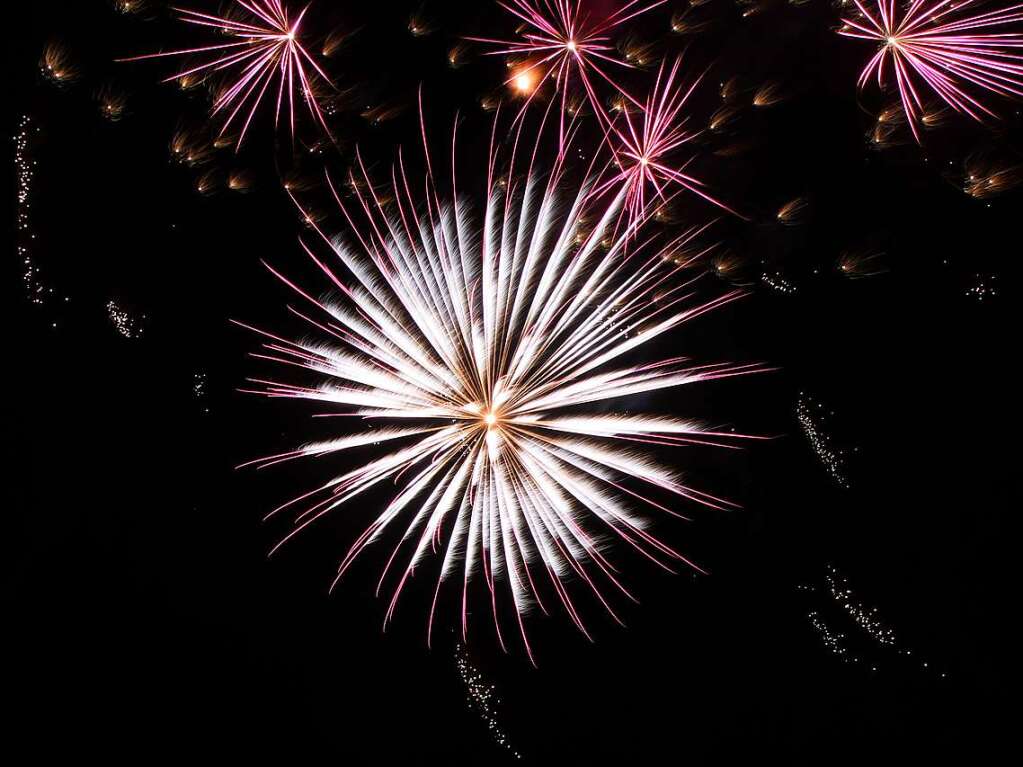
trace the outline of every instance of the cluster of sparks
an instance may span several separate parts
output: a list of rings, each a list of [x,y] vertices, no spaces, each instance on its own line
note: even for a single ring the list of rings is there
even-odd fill
[[[232,39],[230,42],[136,57],[124,60],[132,61],[170,56],[198,55],[207,56],[209,60],[197,66],[187,68],[170,77],[166,81],[188,82],[190,78],[216,73],[235,72],[214,101],[213,116],[225,115],[219,132],[223,136],[240,123],[237,145],[241,146],[254,116],[266,98],[275,101],[275,126],[279,124],[282,112],[286,112],[291,135],[295,134],[295,102],[300,100],[326,134],[330,132],[314,91],[314,77],[330,84],[330,78],[301,43],[301,25],[308,6],[296,15],[292,14],[282,0],[235,0],[234,6],[241,12],[232,15],[220,16],[184,9],[178,11],[182,21],[196,26],[211,28]]]
[[[761,370],[756,365],[695,364],[682,357],[616,367],[626,355],[688,321],[741,296],[734,290],[702,304],[694,299],[694,281],[683,272],[705,255],[692,246],[706,227],[695,227],[661,244],[652,236],[631,247],[637,233],[617,225],[627,191],[596,205],[592,178],[566,188],[563,164],[542,175],[530,164],[524,177],[498,174],[492,145],[481,229],[477,229],[464,200],[440,201],[427,157],[426,200],[418,204],[401,160],[385,195],[366,175],[348,180],[357,202],[347,204],[327,177],[357,247],[329,238],[313,225],[355,282],[305,248],[346,302],[319,298],[270,268],[323,318],[298,313],[323,340],[292,340],[264,332],[264,359],[317,373],[322,382],[311,387],[256,378],[258,394],[328,403],[336,414],[387,424],[253,462],[261,467],[304,456],[326,456],[361,446],[395,442],[403,445],[392,453],[347,472],[277,508],[296,510],[295,526],[279,546],[344,503],[384,482],[399,484],[400,490],[342,558],[335,584],[359,555],[396,526],[404,529],[379,581],[395,580],[385,626],[409,577],[432,555],[440,564],[427,630],[428,642],[442,585],[454,581],[460,594],[463,640],[467,632],[469,587],[481,575],[499,643],[505,647],[497,595],[509,592],[526,654],[533,660],[524,619],[534,609],[548,614],[551,595],[585,636],[590,637],[567,585],[570,578],[592,593],[614,620],[621,622],[605,591],[610,588],[634,600],[605,552],[607,541],[617,540],[668,571],[672,561],[696,565],[648,531],[649,519],[633,503],[677,515],[665,504],[671,495],[718,509],[732,504],[686,485],[679,475],[635,448],[730,444],[735,434],[711,430],[689,421],[646,415],[586,413],[581,406]],[[406,566],[390,576],[402,549]],[[567,202],[559,199],[564,188],[574,189]]]
[[[876,42],[880,47],[864,68],[859,79],[861,89],[873,78],[883,88],[888,70],[893,74],[900,101],[914,137],[920,142],[919,127],[927,110],[921,90],[924,85],[950,107],[979,121],[985,116],[994,117],[995,113],[972,93],[984,91],[1008,97],[1023,97],[1023,58],[1016,51],[1023,46],[1023,33],[1015,31],[1023,22],[1023,6],[1019,5],[984,12],[976,10],[982,3],[975,0],[913,0],[903,8],[893,0],[852,0],[859,12],[856,18],[844,18],[839,35]]]
[[[131,313],[123,308],[113,300],[110,300],[106,306],[108,316],[116,331],[123,337],[127,339],[136,339],[140,338],[143,332],[143,324],[145,317],[137,318]]]
[[[855,657],[850,654],[846,644],[846,637],[845,633],[833,631],[816,610],[810,610],[807,615],[808,620],[820,637],[822,642],[827,649],[844,660],[854,661]]]
[[[33,303],[40,304],[44,301],[43,295],[48,290],[38,281],[38,270],[33,261],[30,244],[35,238],[31,228],[31,197],[36,164],[30,153],[31,135],[36,129],[29,116],[24,115],[19,120],[18,131],[14,137],[14,162],[17,182],[17,192],[16,224],[18,235],[17,252],[23,266],[23,281],[30,299]]]
[[[29,302],[38,305],[43,305],[54,296],[53,288],[47,285],[41,280],[39,268],[34,258],[34,248],[36,235],[33,229],[31,213],[33,185],[37,163],[32,154],[33,136],[40,130],[29,115],[23,115],[19,118],[17,131],[13,137],[14,149],[14,162],[16,177],[16,251],[22,265],[22,279]]]
[[[834,567],[829,565],[826,580],[829,592],[833,600],[838,603],[860,630],[864,632],[880,645],[887,646],[894,646],[896,642],[894,631],[885,625],[879,616],[878,608],[865,606],[855,598],[855,594],[848,582]]]
[[[496,689],[472,663],[464,645],[460,643],[455,648],[455,663],[460,677],[465,687],[468,707],[477,713],[483,721],[495,743],[508,751],[516,759],[522,759],[521,754],[514,749],[506,733],[501,726],[497,715],[498,699]]]
[[[790,295],[797,292],[797,287],[786,279],[782,274],[776,271],[764,271],[761,275],[761,282],[774,291],[786,295]]]
[[[844,488],[849,488],[849,482],[846,470],[847,459],[845,450],[835,446],[834,441],[826,429],[825,420],[832,412],[826,410],[823,404],[815,401],[803,393],[800,393],[796,408],[796,416],[802,430],[812,450],[834,481]]]
[[[879,608],[865,605],[859,598],[845,576],[834,566],[828,564],[822,588],[811,584],[799,586],[797,590],[808,593],[825,593],[830,605],[808,610],[807,619],[818,634],[825,647],[845,663],[865,665],[869,663],[871,671],[878,672],[878,662],[882,656],[869,657],[869,653],[857,651],[854,647],[854,634],[869,640],[874,647],[917,662],[921,671],[934,672],[931,664],[915,656],[913,650],[899,645],[895,631],[881,618]],[[836,606],[855,634],[832,629],[821,611],[833,612]],[[945,672],[937,672],[942,679],[946,677]]]
[[[978,273],[974,275],[972,284],[966,289],[965,294],[967,297],[972,298],[981,303],[989,301],[997,296],[999,292],[997,286],[997,275]]]
[[[202,413],[209,413],[209,408],[206,403],[208,391],[208,377],[206,373],[201,371],[193,373],[192,386],[192,393],[194,398],[202,404]]]

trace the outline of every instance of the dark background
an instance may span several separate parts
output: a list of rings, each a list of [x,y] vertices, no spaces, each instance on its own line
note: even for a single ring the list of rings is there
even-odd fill
[[[456,109],[463,115],[464,156],[480,158],[491,117],[479,109],[479,96],[500,89],[502,62],[470,49],[464,67],[451,68],[446,55],[461,35],[514,33],[496,4],[314,3],[307,24],[314,41],[336,27],[357,31],[326,64],[347,96],[332,121],[340,146],[311,154],[307,130],[295,145],[261,120],[238,156],[225,149],[195,170],[171,163],[167,143],[179,125],[203,130],[207,91],[184,93],[157,80],[174,72],[172,60],[115,65],[112,59],[195,42],[156,2],[143,14],[120,16],[107,2],[33,2],[7,33],[8,135],[22,114],[32,117],[31,251],[42,281],[54,291],[39,304],[28,301],[17,258],[8,258],[7,411],[9,494],[2,541],[4,749],[44,757],[281,759],[301,763],[499,763],[506,758],[468,702],[454,663],[455,635],[444,631],[425,647],[426,598],[412,591],[386,634],[379,631],[386,603],[371,596],[380,563],[370,555],[332,597],[325,594],[341,552],[374,512],[368,500],[298,539],[270,561],[264,555],[287,527],[259,521],[267,511],[323,476],[324,466],[290,465],[258,473],[233,466],[310,439],[310,421],[300,406],[238,394],[246,377],[265,370],[247,356],[257,341],[228,320],[294,330],[284,307],[291,298],[260,264],[261,259],[313,280],[296,240],[304,230],[279,181],[346,169],[355,145],[384,172],[398,143],[418,144],[414,92],[422,81],[428,124],[442,158]],[[1004,122],[983,128],[955,117],[918,147],[907,141],[877,152],[865,137],[883,100],[858,99],[853,85],[868,50],[833,33],[838,15],[828,4],[740,6],[712,0],[688,16],[710,22],[698,36],[669,36],[669,19],[680,3],[650,12],[627,30],[709,72],[691,108],[696,127],[720,106],[717,84],[736,74],[747,91],[775,79],[789,98],[765,110],[746,106],[727,130],[700,137],[693,169],[751,221],[722,217],[714,236],[738,259],[751,296],[683,328],[650,354],[678,351],[705,360],[764,361],[778,372],[686,389],[637,404],[777,438],[742,451],[679,451],[675,458],[699,486],[741,502],[740,512],[694,511],[692,523],[660,520],[656,530],[711,572],[669,576],[626,557],[627,577],[643,604],[622,607],[628,629],[592,613],[593,645],[562,616],[530,619],[539,669],[515,646],[501,655],[484,615],[469,635],[469,655],[500,694],[499,721],[526,761],[730,764],[742,759],[814,764],[902,758],[939,763],[996,752],[1009,735],[1007,664],[1015,653],[1008,512],[1014,381],[1019,193],[976,201],[955,183],[966,159],[979,150],[1013,162],[1019,118],[1003,103]],[[848,452],[846,489],[830,478],[801,433],[794,411],[801,392],[824,404],[831,437]],[[859,630],[825,589],[828,567],[836,568],[897,635],[897,647],[884,647]],[[38,57],[52,39],[64,43],[81,76],[59,88],[39,75]],[[883,250],[887,273],[850,281],[835,268],[843,250]],[[201,174],[249,171],[252,192],[196,194]],[[127,114],[115,123],[101,117],[94,94],[110,83],[127,95]],[[139,338],[119,336],[105,310],[111,299],[140,320]],[[774,211],[798,195],[810,202],[800,226],[779,226]],[[845,657],[831,652],[807,616],[813,611],[844,637]],[[686,202],[678,217],[701,222],[720,213],[699,202]],[[418,38],[407,30],[416,11],[434,31]],[[359,112],[382,105],[396,114],[375,124]],[[796,292],[773,290],[762,274],[779,274]],[[709,297],[726,287],[711,274],[700,289]],[[640,93],[651,72],[621,76]],[[981,281],[998,289],[981,301],[970,290]]]

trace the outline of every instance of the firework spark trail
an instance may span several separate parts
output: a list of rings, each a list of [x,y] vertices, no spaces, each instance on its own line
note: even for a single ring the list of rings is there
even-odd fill
[[[596,84],[603,80],[639,109],[643,106],[618,85],[606,71],[606,65],[611,64],[626,68],[635,68],[632,64],[613,55],[615,48],[611,42],[610,33],[624,23],[664,3],[668,0],[631,0],[616,11],[602,17],[592,18],[579,0],[508,0],[499,4],[523,23],[524,30],[517,41],[475,37],[467,39],[500,46],[488,55],[509,55],[528,59],[525,67],[516,70],[506,84],[534,74],[539,74],[517,118],[521,120],[533,98],[543,84],[549,80],[553,83],[560,106],[560,152],[564,152],[567,135],[565,116],[570,104],[569,81],[575,79],[579,82],[594,112],[606,129],[612,121],[598,94]]]
[[[298,508],[294,529],[273,550],[345,502],[388,480],[402,488],[343,557],[334,585],[357,557],[394,525],[405,529],[378,582],[378,593],[404,547],[406,560],[386,612],[385,626],[410,575],[431,554],[442,560],[426,632],[429,640],[441,585],[461,581],[462,631],[466,635],[469,585],[479,575],[487,588],[499,643],[505,647],[498,614],[498,585],[507,585],[527,654],[533,659],[523,618],[533,607],[549,612],[537,584],[544,575],[574,624],[589,638],[565,581],[572,575],[618,620],[604,592],[610,585],[632,599],[604,552],[604,538],[617,539],[667,570],[671,561],[691,562],[646,531],[648,520],[627,504],[632,498],[675,515],[647,492],[679,496],[716,509],[733,505],[694,488],[631,446],[722,445],[729,436],[688,421],[649,415],[583,414],[574,407],[662,389],[759,371],[759,365],[693,364],[681,357],[615,369],[611,365],[626,353],[741,295],[737,290],[701,304],[694,300],[693,279],[679,279],[682,270],[697,259],[677,257],[706,227],[695,227],[657,248],[648,239],[625,251],[632,231],[619,232],[604,252],[600,244],[614,227],[626,194],[593,211],[590,179],[577,186],[569,206],[563,206],[556,191],[567,182],[560,162],[545,178],[530,164],[524,179],[498,177],[492,139],[482,231],[476,229],[466,201],[453,188],[453,202],[441,202],[427,151],[425,201],[417,204],[400,150],[386,204],[378,196],[360,157],[348,180],[356,201],[344,201],[328,176],[328,182],[358,248],[334,241],[313,225],[355,281],[347,281],[303,242],[304,249],[346,301],[319,300],[270,266],[270,270],[324,317],[318,320],[294,309],[325,341],[292,340],[257,330],[266,340],[260,358],[319,373],[324,382],[312,387],[253,378],[261,395],[331,403],[344,415],[393,423],[251,462],[261,467],[305,456],[324,456],[371,443],[398,442],[396,451],[340,475],[276,509]],[[589,213],[600,220],[583,238],[580,234]]]
[[[486,726],[496,744],[507,750],[513,758],[521,760],[522,756],[513,746],[507,734],[502,727],[498,715],[499,700],[495,685],[486,680],[481,671],[472,664],[465,646],[459,642],[455,650],[455,664],[466,690],[466,701],[469,708],[474,709]]]
[[[19,129],[14,138],[14,164],[17,177],[16,209],[17,253],[21,259],[23,267],[23,283],[30,301],[36,304],[42,304],[47,296],[52,294],[52,290],[44,285],[39,278],[39,270],[33,258],[32,245],[36,235],[32,232],[31,205],[36,162],[31,153],[33,134],[39,132],[29,115],[22,115],[18,124]]]
[[[660,68],[653,88],[635,120],[627,109],[611,125],[608,138],[615,160],[611,176],[595,186],[594,193],[598,195],[620,187],[625,189],[623,212],[631,228],[641,221],[650,204],[667,204],[666,190],[672,183],[735,215],[742,216],[706,192],[704,183],[684,172],[687,162],[677,169],[667,164],[671,155],[699,134],[686,130],[683,108],[702,78],[698,77],[687,87],[676,83],[681,63],[678,57],[666,73],[664,63]]]
[[[904,9],[897,8],[895,0],[853,0],[860,13],[858,19],[844,18],[839,35],[872,41],[881,46],[863,69],[858,83],[861,88],[874,76],[883,87],[886,67],[893,71],[902,105],[915,138],[920,141],[918,125],[925,108],[917,85],[925,84],[951,107],[979,121],[982,115],[996,116],[991,110],[968,92],[970,87],[1008,97],[1023,96],[1023,57],[1012,51],[1023,47],[1023,33],[1009,30],[1023,22],[1023,4],[979,13],[975,0],[956,3],[951,0],[914,0]],[[866,6],[873,3],[873,12]]]
[[[796,417],[810,446],[831,477],[843,488],[849,488],[850,484],[847,472],[847,451],[836,446],[833,438],[827,430],[827,416],[834,412],[825,413],[823,404],[815,401],[801,391],[796,408]]]
[[[126,339],[137,339],[141,337],[144,329],[145,315],[137,317],[124,309],[114,300],[110,300],[106,306],[108,316],[116,331]]]
[[[37,234],[32,215],[32,206],[35,189],[35,180],[37,165],[34,153],[41,127],[30,115],[24,114],[18,118],[17,131],[13,137],[14,149],[14,166],[16,178],[15,233],[15,249],[22,266],[22,282],[28,300],[34,305],[43,306],[59,300],[65,303],[71,301],[68,296],[58,296],[53,287],[44,281],[44,274],[36,258]],[[53,327],[57,327],[57,323],[53,321]]]
[[[329,130],[313,89],[313,77],[319,77],[329,84],[330,78],[315,61],[300,42],[301,25],[309,6],[293,17],[281,0],[235,0],[235,5],[245,13],[244,17],[217,16],[188,9],[176,9],[182,21],[197,26],[211,28],[236,41],[129,58],[120,61],[134,61],[171,56],[210,55],[212,59],[200,65],[182,70],[164,81],[168,82],[201,74],[217,73],[234,70],[234,77],[215,100],[212,115],[226,114],[220,130],[222,137],[243,114],[237,148],[241,146],[255,113],[268,94],[275,100],[275,127],[279,125],[281,113],[286,106],[291,135],[295,134],[295,101],[297,92],[316,122],[329,136]]]
[[[900,641],[895,632],[881,617],[879,608],[867,605],[859,599],[847,578],[834,565],[828,564],[823,582],[823,588],[812,584],[804,584],[797,587],[797,591],[824,595],[830,598],[831,606],[826,601],[807,611],[807,618],[812,626],[818,633],[825,647],[840,658],[843,663],[864,665],[869,664],[870,670],[876,672],[885,656],[871,651],[877,649],[914,660],[921,671],[936,673],[940,678],[947,678],[947,673],[938,669]],[[855,632],[833,630],[823,615],[822,611],[846,623],[848,628],[856,628]],[[869,638],[876,647],[865,645],[858,639]],[[837,617],[833,606],[840,608]]]

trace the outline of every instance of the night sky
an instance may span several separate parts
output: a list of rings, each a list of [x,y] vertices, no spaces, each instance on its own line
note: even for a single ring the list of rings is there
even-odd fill
[[[772,438],[735,451],[689,447],[660,454],[703,488],[742,504],[739,510],[687,509],[693,521],[657,517],[656,531],[709,572],[670,575],[623,551],[621,565],[640,604],[621,604],[625,629],[587,605],[592,644],[561,614],[529,618],[538,669],[512,641],[502,654],[484,612],[461,650],[456,613],[440,615],[431,650],[424,634],[433,578],[411,586],[386,632],[380,631],[388,599],[374,597],[380,554],[372,553],[328,596],[339,559],[388,496],[367,495],[267,559],[266,553],[290,528],[266,512],[354,461],[343,455],[256,471],[235,466],[334,433],[308,406],[240,393],[264,368],[249,356],[258,340],[230,320],[297,332],[290,293],[260,263],[262,259],[326,290],[297,241],[310,234],[283,188],[284,178],[332,232],[344,224],[323,193],[322,170],[343,175],[358,149],[371,168],[386,175],[399,145],[419,148],[418,86],[437,155],[446,160],[456,113],[465,163],[461,189],[479,195],[492,117],[480,98],[506,95],[504,60],[471,43],[450,56],[465,36],[513,37],[516,25],[496,3],[315,0],[306,22],[310,45],[340,90],[329,118],[336,146],[301,115],[295,142],[262,111],[240,151],[212,147],[209,88],[162,83],[178,62],[114,60],[207,41],[158,2],[121,14],[111,1],[51,0],[21,4],[24,17],[8,23],[6,53],[9,229],[7,411],[9,489],[2,560],[5,752],[146,764],[158,757],[355,764],[621,763],[626,764],[797,764],[986,762],[1010,738],[1007,671],[1016,654],[1010,574],[1016,551],[1008,530],[1018,255],[1022,124],[1017,104],[993,98],[1002,120],[981,125],[951,112],[916,145],[904,124],[877,142],[877,117],[893,98],[855,88],[871,46],[835,35],[841,12],[824,0],[749,4],[669,2],[615,31],[616,43],[655,62],[682,51],[688,73],[707,73],[686,110],[702,133],[682,154],[696,156],[689,168],[747,221],[690,196],[682,196],[667,227],[715,221],[699,290],[705,299],[740,285],[749,295],[659,339],[649,355],[761,363],[774,371],[636,397],[628,405]],[[976,169],[1002,169],[1005,191],[989,197],[963,191]],[[39,68],[47,46],[57,46],[75,75],[56,83]],[[483,712],[459,672],[460,657],[497,699]],[[181,132],[208,154],[193,166],[174,160],[171,143]],[[643,94],[657,69],[622,73],[622,83]],[[340,44],[328,59],[318,55],[330,33]]]

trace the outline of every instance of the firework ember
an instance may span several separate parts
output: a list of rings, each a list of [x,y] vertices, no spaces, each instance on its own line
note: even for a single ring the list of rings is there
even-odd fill
[[[385,482],[401,488],[342,559],[338,579],[361,553],[401,527],[400,541],[389,556],[378,589],[390,578],[395,582],[385,626],[410,575],[433,556],[439,569],[429,627],[444,583],[461,590],[462,634],[467,631],[470,584],[482,580],[503,648],[498,593],[508,593],[527,653],[532,657],[523,619],[535,607],[548,612],[548,596],[560,602],[576,626],[589,637],[569,592],[568,579],[577,580],[617,619],[606,589],[629,595],[601,540],[616,540],[663,567],[686,558],[646,530],[650,520],[633,505],[676,514],[668,505],[673,495],[717,509],[731,504],[689,486],[637,448],[730,443],[736,435],[709,430],[693,422],[639,413],[581,412],[577,407],[760,370],[752,365],[696,364],[679,357],[615,368],[627,353],[742,294],[735,290],[705,303],[693,302],[693,278],[684,269],[706,255],[689,247],[704,227],[696,227],[656,248],[650,238],[626,250],[632,232],[616,230],[627,191],[621,189],[610,203],[594,206],[593,179],[576,186],[565,208],[559,198],[568,180],[562,163],[543,176],[530,165],[524,177],[496,173],[497,151],[491,150],[482,229],[477,229],[463,197],[442,203],[428,168],[426,199],[417,204],[400,159],[385,206],[359,161],[361,178],[349,180],[356,202],[346,202],[333,182],[329,185],[349,225],[356,249],[330,239],[315,227],[355,282],[305,248],[342,299],[319,299],[272,268],[320,317],[299,314],[323,340],[295,340],[264,332],[263,358],[316,373],[321,382],[308,386],[258,379],[258,394],[328,403],[334,412],[379,425],[252,462],[261,467],[304,456],[327,456],[364,445],[394,443],[395,451],[342,474],[273,511],[297,509],[295,527],[279,546],[344,503]]]
[[[921,86],[926,86],[951,107],[979,121],[985,115],[994,117],[995,113],[971,94],[969,90],[986,91],[1008,97],[1023,96],[1023,57],[1013,51],[1023,47],[1023,32],[1017,31],[1023,21],[1023,5],[983,12],[976,11],[982,3],[971,0],[956,3],[951,0],[913,0],[903,10],[892,0],[852,0],[861,14],[855,18],[844,18],[839,35],[876,42],[880,47],[861,72],[858,85],[862,88],[873,77],[882,88],[889,69],[893,74],[903,109],[915,138],[920,141],[918,124],[927,110],[920,92]]]
[[[59,85],[69,84],[79,78],[80,72],[74,64],[67,48],[59,42],[50,42],[45,47],[39,63],[40,70],[45,77]]]
[[[330,84],[330,79],[300,42],[301,25],[309,5],[294,17],[281,0],[234,0],[238,13],[220,16],[184,9],[178,10],[181,20],[192,25],[211,28],[234,40],[230,42],[129,58],[122,61],[134,61],[171,56],[206,55],[210,60],[172,75],[165,81],[192,82],[197,77],[230,71],[235,73],[217,95],[212,112],[213,116],[224,115],[220,130],[221,136],[240,123],[237,147],[241,146],[256,112],[266,98],[275,102],[275,126],[279,124],[282,112],[286,111],[290,133],[295,136],[295,99],[304,102],[309,113],[326,133],[330,132],[314,92],[315,77]]]

